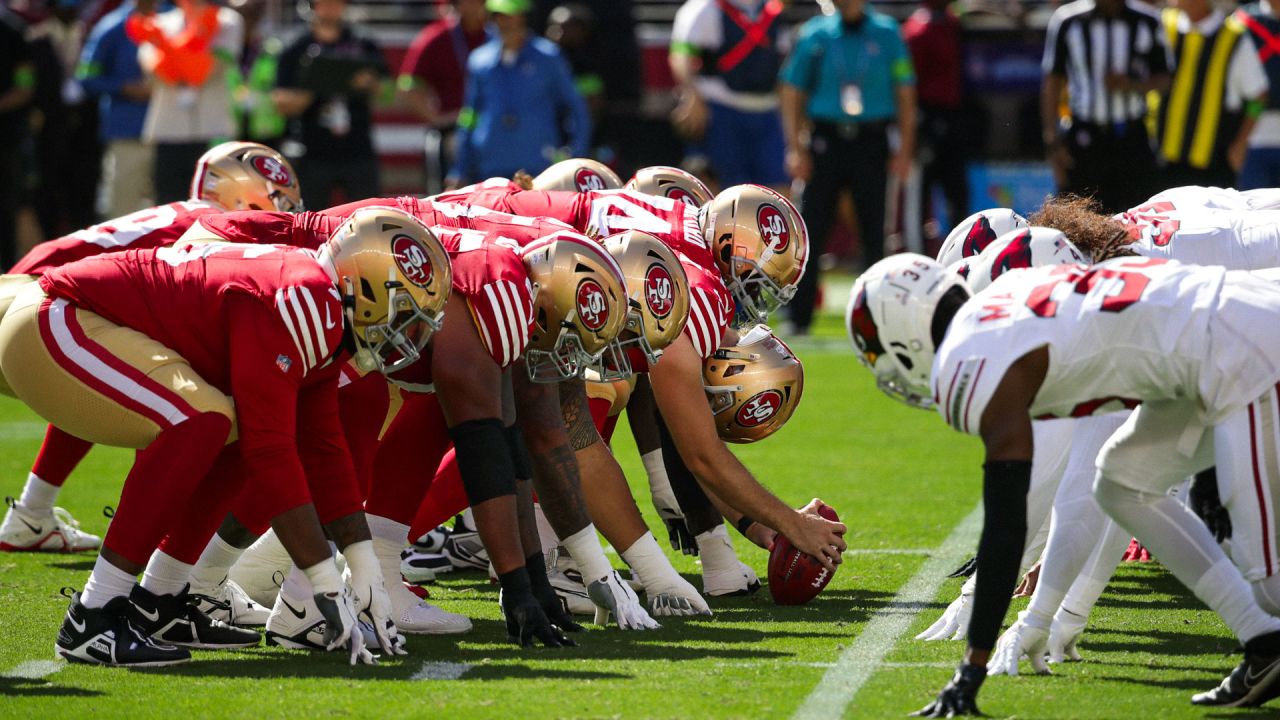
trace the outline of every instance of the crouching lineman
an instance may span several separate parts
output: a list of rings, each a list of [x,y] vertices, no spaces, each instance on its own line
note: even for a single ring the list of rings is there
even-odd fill
[[[138,666],[168,665],[190,659],[187,648],[256,645],[258,635],[211,620],[196,609],[184,587],[168,594],[148,590],[152,578],[168,584],[188,570],[221,516],[240,484],[254,486],[285,546],[309,578],[326,621],[325,648],[349,647],[352,660],[372,661],[355,623],[361,608],[371,616],[384,650],[393,651],[389,607],[359,504],[354,472],[338,418],[337,373],[347,348],[372,369],[390,369],[398,358],[414,358],[437,324],[446,292],[422,283],[422,270],[399,263],[391,247],[363,247],[360,233],[341,233],[315,253],[278,247],[217,244],[138,250],[87,259],[49,272],[20,291],[0,325],[0,368],[8,389],[51,423],[91,442],[139,449],[102,550],[82,593],[75,593],[56,643],[57,652],[68,659],[99,664]],[[339,574],[307,487],[309,482],[347,500],[350,513],[329,519],[327,529],[342,548],[363,596],[353,594]],[[162,539],[186,530],[193,518],[210,525],[192,554],[153,554]],[[414,219],[400,215],[401,244],[425,255],[436,239]],[[228,441],[237,443],[242,472],[229,477],[210,471]],[[388,302],[356,315],[355,287],[380,286]],[[134,582],[150,557],[142,586]],[[447,277],[448,266],[432,269]]]
[[[224,211],[257,209],[296,212],[303,208],[297,177],[288,161],[276,151],[257,143],[227,142],[208,150],[196,164],[190,199],[145,209],[39,244],[7,272],[16,276],[38,275],[84,257],[136,248],[153,248],[172,244],[200,217]],[[50,425],[22,492],[0,526],[0,551],[76,552],[97,549],[100,539],[79,529],[75,520],[53,505],[66,479],[91,448],[91,444]],[[257,625],[266,620],[260,609]]]
[[[853,320],[853,335],[861,358],[882,381],[934,399],[939,412],[956,430],[980,435],[986,447],[983,490],[985,517],[977,564],[978,579],[966,658],[949,684],[921,714],[934,717],[977,713],[976,696],[1014,585],[1025,531],[1025,498],[1031,470],[1033,416],[1075,417],[1142,403],[1100,453],[1094,493],[1103,509],[1156,553],[1169,569],[1220,617],[1244,644],[1245,658],[1218,688],[1192,697],[1195,704],[1226,706],[1259,705],[1280,694],[1280,620],[1260,609],[1249,586],[1197,517],[1165,490],[1214,463],[1215,433],[1224,421],[1239,413],[1255,413],[1280,375],[1280,334],[1272,321],[1280,308],[1280,288],[1248,273],[1149,259],[1117,259],[1093,266],[1063,265],[1006,274],[972,300],[964,282],[930,259],[908,253],[878,263],[854,285],[855,296],[866,296]],[[1099,353],[1100,337],[1110,345]]]

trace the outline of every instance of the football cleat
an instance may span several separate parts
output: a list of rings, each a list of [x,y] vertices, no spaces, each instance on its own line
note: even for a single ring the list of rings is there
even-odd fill
[[[137,611],[126,597],[115,597],[102,608],[87,608],[80,601],[80,592],[70,594],[71,602],[55,642],[55,653],[68,661],[102,665],[132,667],[155,667],[172,665],[189,661],[191,655],[187,649],[161,643],[149,637],[132,623]]]
[[[1151,562],[1152,558],[1148,549],[1137,539],[1133,537],[1122,559],[1123,562]]]
[[[265,640],[267,645],[276,645],[287,649],[321,651],[327,651],[325,641],[326,622],[312,596],[303,600],[287,599],[282,591],[277,597],[266,626]],[[367,648],[375,649],[379,648],[377,635],[373,627],[361,619],[357,624]]]
[[[489,562],[488,554],[477,531],[466,522],[466,516],[458,515],[453,530],[443,545],[442,554],[448,558],[453,568],[461,570],[473,569],[478,570],[483,570],[487,569]]]
[[[750,595],[759,590],[761,585],[754,570],[740,561],[736,561],[736,567],[730,566],[712,570],[703,565],[703,594],[716,597]]]
[[[237,583],[224,578],[213,594],[191,594],[197,601],[196,609],[212,618],[230,625],[241,627],[265,625],[270,614],[270,610],[252,599]]]
[[[419,546],[415,544],[402,551],[399,569],[401,575],[408,582],[417,584],[431,582],[441,573],[451,572],[454,568],[449,558],[439,552],[422,552],[417,549]]]
[[[412,543],[413,549],[422,553],[442,553],[445,542],[452,533],[452,529],[445,525],[440,525],[421,536]]]
[[[589,596],[580,572],[575,569],[563,570],[559,567],[555,567],[548,572],[548,579],[565,611],[572,615],[579,615],[590,616],[595,614],[596,608]]]
[[[136,584],[129,597],[134,607],[137,628],[157,640],[169,644],[201,649],[232,649],[254,647],[260,644],[261,636],[254,631],[229,625],[206,615],[197,608],[199,601],[196,596],[191,595],[187,587],[177,594],[157,595]]]
[[[1258,706],[1280,695],[1280,655],[1260,656],[1246,653],[1243,661],[1225,678],[1219,686],[1210,691],[1193,695],[1192,703],[1197,705],[1227,707],[1247,707]]]
[[[274,532],[268,531],[243,552],[229,572],[229,580],[238,584],[253,601],[265,607],[272,607],[284,579],[288,574],[292,566],[292,560]]]
[[[467,633],[473,627],[470,619],[463,615],[448,612],[419,598],[402,583],[393,583],[388,589],[392,605],[392,613],[391,618],[400,632],[408,634],[431,634],[435,635]]]
[[[5,502],[9,507],[0,530],[0,551],[15,552],[81,552],[99,549],[102,540],[97,536],[81,531],[78,523],[64,508],[56,507],[46,513],[36,513],[27,509],[11,497],[6,497]]]

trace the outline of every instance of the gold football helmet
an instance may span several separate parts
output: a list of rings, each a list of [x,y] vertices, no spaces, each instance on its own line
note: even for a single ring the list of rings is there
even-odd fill
[[[674,252],[665,244],[648,233],[633,230],[604,238],[601,242],[617,262],[623,272],[628,298],[628,308],[625,327],[606,352],[601,374],[604,379],[631,375],[631,367],[628,354],[632,348],[639,348],[649,364],[656,363],[663,350],[678,338],[687,320],[690,305],[688,280]]]
[[[704,205],[712,199],[713,195],[707,186],[695,176],[679,168],[667,166],[651,166],[639,170],[626,182],[625,189],[633,190],[650,195],[669,197],[680,200],[695,209]]]
[[[416,218],[398,209],[382,207],[369,207],[355,211],[320,250],[319,259],[330,263],[335,271],[346,318],[356,347],[355,361],[362,371],[395,372],[415,362],[432,334],[440,328],[452,284],[450,259],[438,238]]]
[[[590,158],[573,158],[556,163],[535,177],[532,182],[532,189],[543,191],[559,191],[584,192],[599,190],[620,189],[623,184],[619,176],[604,164]]]
[[[302,212],[303,205],[297,176],[288,160],[278,152],[264,145],[248,142],[227,142],[218,145],[205,152],[197,163],[191,186],[190,198],[208,201],[229,211],[255,210]]]
[[[785,344],[764,325],[757,325],[746,332],[736,345],[720,348],[704,364],[704,385],[720,437],[727,442],[750,443],[766,438],[782,427],[792,415],[800,402],[803,389],[803,369],[800,362]]]
[[[805,269],[808,258],[807,228],[800,214],[786,198],[771,189],[756,185],[738,185],[722,191],[699,211],[704,235],[727,286],[742,312],[751,320],[764,322],[772,311],[792,298]]]
[[[602,246],[577,233],[565,231],[546,236],[525,247],[521,254],[534,287],[534,323],[525,357],[529,377],[536,382],[556,382],[581,376],[586,369],[598,365],[603,351],[619,336],[627,321],[627,300],[624,276],[616,261]]]

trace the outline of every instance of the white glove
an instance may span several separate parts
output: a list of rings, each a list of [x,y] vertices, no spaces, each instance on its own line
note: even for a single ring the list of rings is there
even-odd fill
[[[1022,657],[1027,657],[1034,671],[1038,674],[1050,674],[1046,661],[1048,630],[1031,625],[1026,622],[1027,611],[1019,614],[1019,619],[1000,636],[987,669],[988,676],[1005,674],[1011,676],[1018,676],[1019,662]]]
[[[1049,662],[1053,663],[1082,661],[1083,659],[1077,649],[1077,644],[1087,624],[1087,618],[1060,608],[1055,615],[1050,629],[1048,642]]]
[[[966,640],[969,623],[972,613],[972,593],[967,593],[962,589],[961,593],[946,609],[942,615],[928,628],[916,636],[915,639],[927,641],[954,640]]]
[[[619,628],[623,630],[634,629],[655,629],[662,626],[652,619],[641,604],[637,595],[621,577],[617,571],[610,571],[607,575],[589,584],[587,588],[587,594],[596,607],[594,622],[598,625],[606,625],[611,614],[615,617]]]
[[[376,664],[376,660],[365,646],[363,636],[357,626],[357,613],[353,596],[349,587],[344,585],[342,592],[317,593],[313,596],[321,615],[325,618],[326,626],[323,640],[326,650],[331,651],[343,647],[350,647],[350,664]]]
[[[345,581],[351,587],[357,612],[366,617],[376,636],[378,646],[389,655],[406,654],[404,637],[391,619],[393,613],[390,597],[385,587],[383,574],[369,540],[350,544],[343,552],[347,564]]]
[[[712,611],[704,599],[690,583],[676,573],[672,572],[645,585],[645,592],[651,614],[660,617],[677,616],[712,615]]]

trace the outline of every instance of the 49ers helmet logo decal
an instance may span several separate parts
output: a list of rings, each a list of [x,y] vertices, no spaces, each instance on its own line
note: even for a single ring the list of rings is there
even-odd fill
[[[392,252],[398,267],[408,281],[421,288],[427,290],[433,278],[433,268],[427,250],[415,239],[407,235],[400,234],[393,237],[391,244]]]
[[[757,212],[757,221],[760,233],[767,247],[774,253],[784,252],[788,246],[790,241],[789,230],[783,213],[776,207],[767,203],[761,205]]]
[[[579,169],[575,174],[574,181],[579,192],[585,192],[603,190],[607,187],[603,178],[592,169],[583,167]]]
[[[665,192],[665,196],[682,202],[688,206],[696,209],[698,205],[697,201],[692,194],[682,187],[675,185],[671,185]]]
[[[782,406],[784,398],[779,391],[771,389],[760,392],[744,403],[737,413],[735,419],[739,425],[749,428],[761,425],[773,418]]]
[[[606,303],[603,288],[595,281],[587,278],[579,284],[576,296],[576,302],[579,316],[584,326],[593,331],[597,331],[604,327],[609,318],[609,309]]]
[[[674,291],[674,285],[670,273],[664,265],[654,262],[646,271],[643,291],[646,304],[650,312],[658,319],[666,318],[671,312],[675,304]]]
[[[264,155],[256,155],[250,161],[252,167],[261,175],[276,185],[292,185],[292,178],[290,172],[280,161],[273,157]]]

